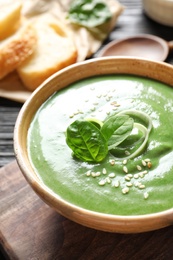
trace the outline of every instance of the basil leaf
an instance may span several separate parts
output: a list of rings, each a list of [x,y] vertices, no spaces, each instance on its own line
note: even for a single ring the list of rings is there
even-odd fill
[[[141,145],[143,142],[145,138],[145,137],[144,133],[137,128],[135,128],[135,122],[134,125],[133,129],[131,133],[120,145],[120,146],[125,148],[128,149],[132,149],[133,146],[134,148]]]
[[[83,161],[92,162],[101,162],[106,156],[108,152],[107,142],[106,141],[104,137],[98,128],[93,124],[88,121],[83,121],[77,120],[71,124],[67,129],[66,134],[66,141],[68,145],[72,150],[77,158]]]
[[[109,8],[105,2],[101,0],[74,0],[71,4],[68,14],[68,18],[74,23],[80,25],[91,28],[94,27],[98,26],[110,20],[112,15],[109,9]]]
[[[103,135],[108,142],[108,150],[110,150],[117,146],[127,138],[130,134],[133,128],[133,126],[134,120],[130,117],[126,115],[122,115],[118,116],[119,115],[116,115],[109,117],[104,123],[101,129],[101,131]]]
[[[152,126],[151,124],[150,117],[146,115],[146,119],[148,119],[148,129],[143,125],[138,123],[134,123],[134,128],[133,126],[134,131],[138,130],[140,132],[139,139],[135,141],[135,139],[133,145],[129,146],[131,141],[133,141],[130,137],[132,136],[133,132],[132,130],[132,134],[118,146],[113,148],[110,152],[116,158],[119,158],[119,160],[121,155],[121,159],[128,159],[133,158],[137,156],[144,150],[148,140],[149,134],[150,131]],[[125,157],[125,151],[127,151],[131,153]],[[124,150],[124,152],[122,155],[122,151]],[[142,137],[141,135],[142,133]],[[118,157],[117,156],[118,154]]]
[[[88,121],[95,125],[98,129],[101,129],[102,125],[103,127],[103,122],[95,118],[87,118],[86,121]]]
[[[132,154],[136,152],[141,146],[144,141],[145,137],[144,133],[138,129],[135,129],[138,131],[132,131],[130,135],[120,144],[116,147],[113,148],[115,149],[110,150],[110,153],[115,157],[120,159],[125,157],[125,152],[128,150],[129,153]]]

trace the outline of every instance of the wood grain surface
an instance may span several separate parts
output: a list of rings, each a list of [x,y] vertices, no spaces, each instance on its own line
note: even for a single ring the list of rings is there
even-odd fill
[[[35,260],[65,260],[78,259],[83,260],[87,259],[91,260],[98,259],[114,259],[118,260],[137,259],[171,260],[173,256],[173,226],[168,227],[160,230],[137,234],[122,234],[102,232],[79,225],[65,218],[57,213],[40,200],[40,199],[34,192],[27,183],[19,169],[15,161],[0,169],[0,189],[3,193],[0,199],[0,205],[1,213],[0,218],[1,228],[0,226],[1,243],[9,259],[15,260],[19,259],[24,260],[30,259]]]
[[[16,119],[22,104],[2,98],[0,98],[0,168],[0,207],[0,248],[6,256],[5,259],[34,260],[65,260],[78,259],[82,260],[103,259],[109,260],[113,259],[118,260],[136,260],[140,259],[145,260],[173,260],[173,226],[151,232],[130,235],[107,233],[98,231],[81,226],[61,216],[42,202],[29,186],[25,180],[14,160],[13,143],[13,132]],[[142,0],[118,0],[125,6],[125,10],[119,18],[114,30],[106,40],[102,47],[112,40],[143,33],[147,33],[161,37],[167,41],[173,40],[173,28],[164,26],[156,23],[147,17],[144,13],[142,7]],[[171,53],[165,61],[173,65],[173,56]],[[0,260],[4,259],[0,253]],[[97,53],[92,57],[97,57]]]

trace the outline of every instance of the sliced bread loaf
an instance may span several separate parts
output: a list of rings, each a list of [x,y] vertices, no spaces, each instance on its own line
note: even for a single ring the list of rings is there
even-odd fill
[[[20,0],[0,0],[0,40],[4,39],[4,38],[8,37],[17,30],[20,24],[22,4]]]
[[[20,27],[15,33],[1,41],[0,42],[0,80],[4,77],[9,73],[16,69],[20,64],[22,62],[33,53],[36,43],[37,39],[35,31],[32,25],[27,21],[23,21],[23,22]]]
[[[43,16],[37,17],[33,20],[34,29],[35,27],[37,34],[37,41],[36,48],[33,54],[21,64],[17,70],[18,73],[25,86],[31,91],[35,89],[46,79],[51,75],[61,69],[67,66],[76,62],[77,56],[77,51],[72,39],[68,34],[68,30],[65,25],[58,20],[51,16]]]

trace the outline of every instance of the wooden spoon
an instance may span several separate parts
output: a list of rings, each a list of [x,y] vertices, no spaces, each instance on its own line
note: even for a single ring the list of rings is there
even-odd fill
[[[159,61],[164,61],[167,57],[169,53],[173,50],[173,41],[168,42],[159,37],[153,35],[145,34],[141,34],[141,35],[125,38],[121,40],[116,40],[111,42],[104,47],[103,48],[98,55],[101,57],[106,56],[130,56],[141,57],[152,60]]]

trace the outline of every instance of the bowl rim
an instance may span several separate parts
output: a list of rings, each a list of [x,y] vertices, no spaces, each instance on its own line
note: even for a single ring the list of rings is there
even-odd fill
[[[27,114],[33,102],[37,103],[37,109],[32,111],[36,111],[41,104],[51,96],[49,95],[40,101],[38,98],[44,92],[48,85],[53,85],[57,78],[71,71],[72,72],[81,66],[82,70],[85,66],[96,65],[114,62],[118,64],[122,62],[123,64],[128,62],[132,64],[136,62],[147,68],[153,66],[156,68],[162,68],[161,74],[169,71],[173,71],[173,66],[170,65],[163,62],[159,62],[133,57],[101,57],[77,63],[69,66],[54,74],[45,81],[34,91],[21,108],[17,118],[14,130],[14,151],[17,162],[22,173],[27,181],[40,198],[62,215],[80,224],[103,231],[125,233],[135,233],[149,231],[157,229],[157,226],[162,228],[173,224],[173,208],[168,209],[163,211],[149,214],[139,215],[129,215],[131,216],[108,214],[102,213],[86,209],[75,205],[65,200],[51,190],[33,174],[32,166],[27,157],[26,151],[24,151],[23,146],[26,140],[23,136],[23,128],[24,126],[27,133],[28,127],[25,125]],[[173,76],[169,76],[164,83],[173,87]],[[153,227],[147,228],[151,221],[155,221],[155,225]],[[154,75],[151,79],[160,80],[159,76]],[[94,223],[88,223],[88,217],[92,219]],[[142,228],[140,224],[144,222],[147,223]],[[144,77],[150,77],[150,75],[143,74]],[[102,221],[105,226],[99,226]],[[55,208],[58,204],[59,209]],[[53,88],[52,94],[55,92]],[[126,227],[124,231],[123,225]],[[67,212],[64,211],[68,208]],[[124,74],[128,74],[125,71]],[[121,72],[116,74],[122,74]],[[135,74],[139,76],[141,75]],[[30,114],[32,114],[31,110]]]
[[[152,1],[147,0],[143,0],[143,5],[144,13],[154,21],[160,24],[165,25],[171,27],[173,26],[173,18],[172,14],[173,4],[172,0],[152,0]],[[155,4],[157,4],[157,8],[155,8]]]

